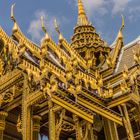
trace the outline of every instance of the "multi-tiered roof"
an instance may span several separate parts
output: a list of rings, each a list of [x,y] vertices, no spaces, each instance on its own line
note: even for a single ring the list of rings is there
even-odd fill
[[[126,133],[129,140],[133,140],[134,136],[130,122],[137,121],[135,122],[140,124],[139,114],[135,112],[139,107],[140,98],[139,95],[139,76],[140,54],[138,50],[139,46],[139,38],[130,44],[124,46],[123,41],[124,18],[122,16],[122,24],[116,39],[112,47],[102,40],[100,36],[96,31],[95,27],[90,23],[86,15],[82,1],[78,0],[78,20],[72,38],[71,43],[68,43],[61,33],[55,20],[55,26],[56,30],[59,34],[59,42],[55,43],[48,33],[44,24],[43,18],[41,18],[42,24],[42,28],[45,34],[41,41],[40,45],[37,45],[25,36],[22,32],[14,16],[14,4],[11,9],[11,17],[14,22],[14,25],[12,31],[12,37],[8,36],[0,26],[0,100],[1,107],[0,118],[0,122],[2,129],[0,129],[0,136],[1,138],[5,127],[5,119],[8,111],[8,116],[6,122],[5,139],[6,139],[13,135],[18,139],[29,140],[33,139],[37,140],[39,132],[45,135],[49,135],[50,140],[68,139],[69,136],[77,140],[90,140],[95,136],[103,140],[104,134],[107,140],[118,140],[118,134],[119,130],[126,130]],[[10,131],[11,125],[7,122],[12,122],[12,132]],[[128,57],[132,58],[128,63]],[[135,114],[133,118],[131,112]]]

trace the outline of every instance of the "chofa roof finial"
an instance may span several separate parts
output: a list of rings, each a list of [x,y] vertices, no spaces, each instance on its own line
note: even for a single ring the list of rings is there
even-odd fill
[[[15,4],[16,3],[12,4],[11,9],[11,21],[12,19],[15,23],[16,21],[16,20],[14,16],[14,10]]]
[[[54,25],[55,29],[58,33],[59,35],[60,33],[60,31],[59,26],[56,19],[54,19]]]
[[[47,30],[44,23],[44,18],[45,17],[41,16],[41,21],[42,31],[43,29],[44,33],[47,33]]]
[[[59,26],[56,19],[54,19],[54,26],[56,31],[59,35],[59,40],[60,42],[63,38],[62,34],[61,34]]]
[[[45,26],[44,22],[44,18],[45,17],[41,16],[41,25],[42,29],[45,34],[45,38],[44,36],[43,40],[46,41],[50,40],[50,37]]]
[[[121,15],[122,19],[122,24],[120,30],[121,31],[124,29],[125,25],[124,17],[125,16]]]
[[[122,23],[120,29],[118,33],[118,37],[116,38],[123,38],[123,31],[125,24],[124,20],[124,16],[122,15],[121,14],[122,19]]]

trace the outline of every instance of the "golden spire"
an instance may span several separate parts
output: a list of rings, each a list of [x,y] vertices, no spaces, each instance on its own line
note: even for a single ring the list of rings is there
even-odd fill
[[[77,25],[89,25],[89,22],[87,17],[86,14],[82,1],[83,0],[78,0],[78,16]]]

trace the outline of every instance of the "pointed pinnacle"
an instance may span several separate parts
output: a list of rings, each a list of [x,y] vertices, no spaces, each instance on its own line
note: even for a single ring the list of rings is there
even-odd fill
[[[78,0],[78,18],[77,25],[88,25],[89,23],[88,18],[87,18],[85,10],[83,4],[82,0]]]

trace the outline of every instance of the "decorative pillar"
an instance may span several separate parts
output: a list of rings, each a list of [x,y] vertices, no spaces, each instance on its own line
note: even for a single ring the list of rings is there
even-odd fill
[[[23,138],[21,139],[26,140],[32,140],[32,108],[28,103],[28,96],[30,92],[30,90],[28,84],[28,80],[26,76],[23,77],[25,78],[24,81],[23,89],[22,100],[22,134]]]
[[[125,126],[128,139],[129,140],[134,140],[134,136],[131,124],[129,117],[129,115],[127,109],[126,104],[122,104],[121,107],[119,106],[120,111],[124,117],[123,119],[124,125]]]
[[[3,140],[3,133],[5,129],[5,123],[6,125],[5,120],[8,115],[8,113],[3,111],[0,111],[0,140]]]
[[[52,103],[51,99],[48,100],[49,114],[48,112],[49,116],[48,115],[49,119],[49,140],[55,140],[55,135],[56,137],[55,130],[55,112],[53,110],[53,101]]]
[[[137,117],[138,120],[137,121],[138,124],[137,124],[139,132],[140,132],[140,104],[136,105],[136,108],[134,112]]]
[[[36,115],[34,116],[33,117],[33,140],[39,140],[40,124],[41,117],[37,115]]]
[[[95,137],[94,132],[92,124],[89,131],[90,137],[89,135],[89,140],[95,140]]]
[[[82,131],[79,121],[79,119],[77,115],[73,114],[73,120],[75,124],[76,138],[76,140],[82,140]]]
[[[103,118],[104,125],[104,129],[105,135],[106,140],[119,140],[118,134],[117,130],[116,123],[112,121],[105,118]]]

